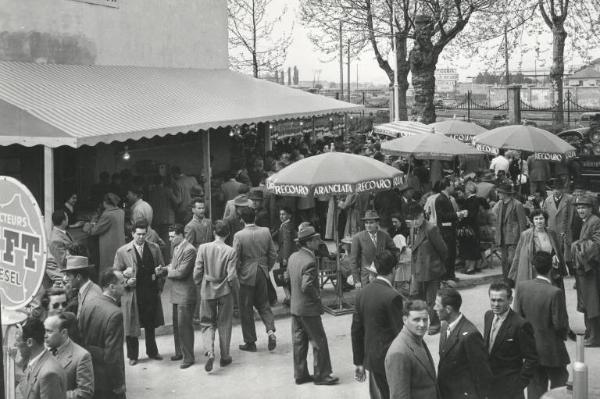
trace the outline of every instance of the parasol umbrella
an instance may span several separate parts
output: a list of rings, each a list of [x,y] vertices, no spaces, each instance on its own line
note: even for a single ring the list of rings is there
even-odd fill
[[[388,190],[401,184],[401,171],[384,163],[365,156],[338,152],[329,152],[303,159],[288,166],[268,178],[266,184],[267,190],[275,195],[305,197],[346,195],[356,193]],[[336,249],[337,276],[337,309],[324,307],[327,311],[337,315],[347,313],[353,310],[343,303],[342,278],[338,252]],[[335,217],[333,231],[337,250],[339,242],[337,223],[337,217]],[[334,215],[337,214],[337,201],[334,200]]]
[[[437,134],[442,134],[465,143],[471,144],[473,137],[481,133],[488,131],[487,129],[471,122],[468,122],[456,119],[450,119],[430,124],[429,126],[434,128],[434,132]]]
[[[374,126],[373,133],[376,134],[385,135],[394,138],[408,136],[412,135],[427,134],[432,132],[432,128],[420,122],[412,121],[396,121],[392,122]]]
[[[568,143],[557,136],[545,130],[533,126],[525,125],[511,125],[496,128],[476,136],[473,140],[476,148],[482,151],[494,154],[498,153],[499,149],[508,149],[531,152],[534,153],[535,158],[544,160],[557,161],[575,156],[575,148]]]
[[[396,139],[382,143],[381,146],[382,153],[390,155],[405,156],[411,156],[422,159],[452,160],[456,156],[463,156],[470,157],[483,155],[482,152],[472,147],[455,139],[439,134],[431,134],[429,135],[409,136]]]

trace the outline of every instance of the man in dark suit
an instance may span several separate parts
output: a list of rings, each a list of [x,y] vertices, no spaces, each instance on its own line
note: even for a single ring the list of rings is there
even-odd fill
[[[283,207],[280,211],[280,219],[281,223],[278,230],[273,234],[278,244],[278,256],[279,268],[286,270],[287,268],[287,263],[289,258],[296,248],[294,241],[296,235],[296,231],[291,221],[292,213],[291,209],[287,207]],[[285,304],[289,306],[290,298],[290,291],[289,286],[287,283],[283,288],[285,295],[284,305]]]
[[[365,369],[369,371],[369,387],[371,398],[389,398],[389,387],[385,373],[384,361],[389,346],[403,327],[402,314],[402,296],[392,287],[396,262],[395,257],[388,250],[376,255],[375,265],[378,275],[375,280],[360,292],[356,298],[351,330],[353,357],[356,379],[361,382],[365,380]]]
[[[322,309],[315,252],[321,242],[320,236],[311,225],[299,231],[297,240],[301,248],[289,257],[288,270],[290,276],[291,294],[292,335],[293,347],[294,375],[296,384],[301,384],[312,381],[317,385],[332,385],[337,384],[339,379],[333,376],[327,339],[321,319]],[[313,347],[314,371],[313,377],[309,374],[307,364],[307,355],[309,340]]]
[[[512,295],[512,290],[504,281],[490,284],[489,293],[491,310],[487,311],[484,317],[484,341],[489,354],[492,377],[488,399],[524,399],[523,391],[529,383],[538,364],[538,356],[536,350],[533,329],[530,323],[525,320],[510,308],[513,300]]]
[[[444,288],[437,293],[435,309],[441,321],[445,322],[440,339],[440,358],[438,366],[438,382],[442,398],[461,398],[466,397],[484,399],[488,395],[490,382],[492,377],[489,363],[489,359],[482,336],[477,329],[460,311],[462,300],[460,293],[452,288]]]
[[[537,275],[534,279],[521,282],[517,286],[514,310],[531,323],[534,331],[536,347],[539,358],[539,365],[535,370],[533,378],[528,387],[527,394],[528,399],[539,399],[548,389],[548,381],[551,389],[566,385],[568,374],[566,366],[570,361],[566,348],[565,343],[569,327],[564,294],[563,290],[552,285],[550,278],[552,267],[552,255],[546,252],[539,251],[534,255],[533,262]]]
[[[84,347],[92,356],[95,389],[94,394],[94,399],[125,399],[125,376],[123,342],[124,338],[123,315],[118,303],[124,291],[124,278],[112,271],[107,271],[101,277],[100,284],[103,290],[103,294],[84,303],[79,320],[79,328],[81,332]]]
[[[28,364],[23,379],[17,387],[17,396],[26,399],[66,399],[66,373],[54,357],[51,352],[46,349],[44,345],[45,327],[39,319],[29,318],[21,324],[21,328],[17,331],[15,344],[23,359],[28,359]]]
[[[400,333],[396,336],[389,348],[385,357],[385,371],[390,390],[390,399],[441,399],[440,393],[436,379],[435,367],[429,350],[423,338],[427,333],[429,325],[429,313],[427,303],[421,300],[413,300],[405,303],[403,307],[403,322],[404,326]]]
[[[423,207],[417,203],[411,203],[407,208],[406,223],[414,232],[412,236],[413,242],[410,243],[411,253],[411,269],[412,281],[410,285],[410,293],[412,297],[424,300],[429,305],[430,317],[429,335],[434,335],[440,331],[440,321],[433,308],[441,280],[445,273],[444,263],[448,250],[437,226],[425,220]]]
[[[233,240],[233,245],[238,257],[238,263],[237,270],[240,283],[240,291],[239,298],[243,337],[245,343],[239,346],[240,350],[256,352],[256,334],[253,308],[256,308],[265,326],[268,336],[268,347],[270,351],[275,349],[276,343],[274,317],[270,307],[268,295],[268,285],[270,281],[269,272],[275,263],[277,255],[269,229],[265,227],[259,227],[254,224],[255,218],[255,212],[253,208],[245,207],[239,211],[241,218],[245,225],[244,229],[236,233]]]
[[[493,209],[494,214],[496,218],[495,229],[495,244],[500,248],[502,269],[504,278],[507,278],[509,270],[512,264],[518,242],[521,234],[527,227],[527,219],[524,208],[521,202],[514,198],[515,191],[511,183],[503,183],[498,186],[497,191],[499,199]]]
[[[367,210],[363,219],[365,226],[365,230],[355,234],[352,239],[351,252],[351,256],[350,260],[355,282],[360,282],[361,286],[366,286],[369,282],[369,276],[370,272],[366,269],[373,263],[377,254],[385,250],[389,251],[396,255],[398,251],[391,238],[387,233],[379,229],[379,216],[376,211]]]
[[[171,357],[172,361],[184,360],[179,368],[186,369],[194,363],[194,330],[192,316],[197,300],[197,291],[193,279],[193,272],[196,255],[196,249],[184,236],[184,229],[182,225],[176,224],[169,227],[169,237],[173,251],[170,265],[166,268],[168,277],[171,281],[171,302],[173,306],[173,330],[175,349],[175,355]]]
[[[72,324],[76,323],[76,319],[74,313],[66,312],[58,315],[49,316],[44,322],[44,326],[46,331],[45,340],[46,344],[66,373],[67,380],[66,391],[67,399],[92,399],[94,392],[94,378],[92,360],[90,353],[86,350],[72,341],[69,335],[69,331],[73,329]]]
[[[440,180],[440,193],[435,200],[435,210],[437,217],[437,224],[448,250],[445,265],[446,273],[444,277],[447,280],[452,280],[456,281],[455,270],[457,239],[456,226],[460,214],[462,217],[464,211],[457,212],[452,204],[450,197],[454,192],[454,183],[447,177]]]

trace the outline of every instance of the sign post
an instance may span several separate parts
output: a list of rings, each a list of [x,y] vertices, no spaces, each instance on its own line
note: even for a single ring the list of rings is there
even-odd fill
[[[24,309],[36,296],[41,286],[45,274],[47,251],[47,247],[44,220],[37,202],[27,187],[14,178],[4,176],[0,176],[0,297],[2,328],[2,351],[4,386],[5,397],[9,399],[14,398],[15,393],[14,372],[14,360],[9,354],[13,344],[14,336],[11,332],[11,327],[24,320],[27,316]]]

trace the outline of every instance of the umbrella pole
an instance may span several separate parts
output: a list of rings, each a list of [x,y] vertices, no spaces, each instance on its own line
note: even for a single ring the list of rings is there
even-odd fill
[[[337,214],[338,208],[337,202],[338,198],[334,195],[333,197],[334,201],[334,206],[333,210],[334,218],[334,239],[336,247],[335,246],[336,266],[336,274],[337,284],[336,291],[338,310],[343,310],[343,301],[342,280],[342,276],[340,264],[339,243],[338,225],[339,223],[339,215]]]

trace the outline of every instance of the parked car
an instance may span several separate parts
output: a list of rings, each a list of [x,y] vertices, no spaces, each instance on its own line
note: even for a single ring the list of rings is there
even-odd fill
[[[600,116],[600,112],[584,112],[586,113],[582,113],[580,118],[577,123],[579,127],[590,127],[590,124],[593,119],[599,116]]]
[[[581,188],[592,189],[592,186],[600,185],[600,113],[595,119],[593,118],[589,127],[571,129],[558,133],[558,136],[576,148],[576,155],[568,161],[569,170],[575,181],[575,186]]]

